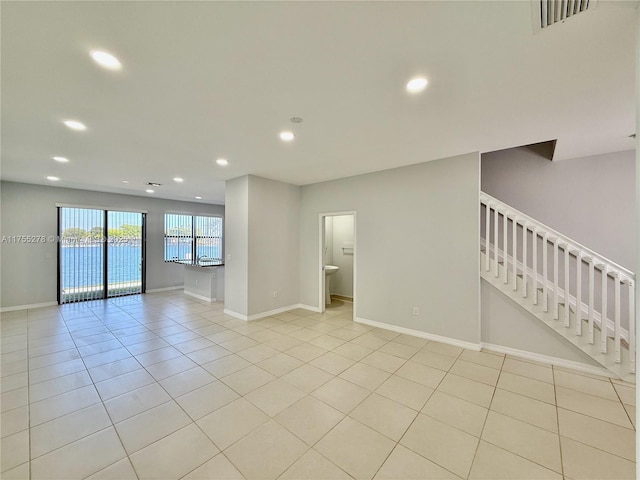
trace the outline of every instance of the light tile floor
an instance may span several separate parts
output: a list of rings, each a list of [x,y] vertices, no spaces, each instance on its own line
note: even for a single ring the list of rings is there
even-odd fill
[[[6,479],[180,479],[418,479],[439,478],[618,479],[635,477],[635,389],[632,385],[494,354],[467,350],[353,323],[351,305],[347,303],[321,314],[296,310],[248,323],[223,314],[223,305],[202,303],[180,293],[162,293],[8,313],[2,315],[1,412],[1,478]]]

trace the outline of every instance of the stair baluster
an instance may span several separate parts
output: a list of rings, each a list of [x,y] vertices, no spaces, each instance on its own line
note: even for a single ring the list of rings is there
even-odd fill
[[[535,227],[533,227],[532,232],[532,252],[533,274],[533,279],[532,277],[533,285],[533,297],[534,305],[538,305],[538,229]]]
[[[563,245],[564,257],[564,326],[568,328],[570,325],[570,288],[569,265],[570,258],[569,245]]]
[[[513,290],[516,291],[517,289],[517,235],[518,217],[514,215],[512,225],[513,252],[512,254],[513,282]]]
[[[507,261],[508,245],[508,216],[509,212],[505,211],[503,215],[503,263],[504,267],[503,272],[503,280],[504,284],[508,284],[508,265]]]
[[[582,265],[583,257],[582,252],[578,251],[576,253],[576,321],[576,334],[580,336],[582,335]]]
[[[621,282],[620,275],[617,271],[614,275],[614,331],[615,353],[615,363],[621,363],[621,333],[620,329],[621,311]]]
[[[590,344],[594,344],[594,323],[595,305],[594,307],[595,297],[594,293],[595,287],[595,264],[593,258],[589,258],[589,309],[588,314],[589,342]]]
[[[522,251],[522,295],[525,299],[527,296],[527,287],[528,267],[527,256],[528,230],[528,226],[526,222],[523,222],[523,237],[522,244],[523,242]]]
[[[544,312],[548,312],[548,233],[544,231],[543,235],[543,239],[542,243],[543,247],[543,307]]]
[[[553,311],[554,319],[557,320],[559,319],[559,294],[558,290],[559,276],[559,244],[558,239],[552,239],[553,243],[553,263],[554,267],[553,288]]]
[[[628,280],[629,292],[629,320],[630,318],[629,327],[629,354],[630,358],[631,372],[635,373],[636,355],[636,336],[635,307],[635,288],[633,280]]]
[[[601,293],[602,297],[601,308],[601,322],[600,326],[601,334],[601,353],[607,353],[608,326],[607,323],[608,299],[607,286],[608,274],[608,270],[606,265],[601,265]]]

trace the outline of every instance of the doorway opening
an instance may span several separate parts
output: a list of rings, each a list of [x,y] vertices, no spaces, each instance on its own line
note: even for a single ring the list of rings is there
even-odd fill
[[[320,214],[320,263],[319,267],[320,279],[319,305],[322,312],[328,311],[346,313],[353,310],[352,319],[356,319],[355,306],[356,278],[356,212],[350,211]]]
[[[142,212],[114,211],[92,208],[68,207],[58,206],[58,215],[58,303],[62,304],[90,300],[105,299],[120,296],[145,293],[145,226],[146,214]]]

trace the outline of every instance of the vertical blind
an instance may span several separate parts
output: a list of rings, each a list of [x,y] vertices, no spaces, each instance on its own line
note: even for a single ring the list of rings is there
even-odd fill
[[[59,303],[67,303],[140,293],[143,291],[144,264],[143,260],[144,240],[143,234],[144,222],[144,213],[120,212],[89,208],[59,207],[59,235],[60,239],[58,260],[59,274]]]
[[[165,261],[191,264],[213,262],[220,262],[222,258],[222,228],[223,218],[214,216],[198,216],[167,213],[165,217]]]

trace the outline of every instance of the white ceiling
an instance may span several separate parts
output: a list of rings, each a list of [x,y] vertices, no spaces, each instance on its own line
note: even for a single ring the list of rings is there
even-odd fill
[[[154,196],[184,200],[203,195],[203,202],[224,203],[224,181],[247,173],[301,185],[477,151],[485,152],[558,138],[556,160],[635,148],[628,136],[635,131],[635,2],[599,2],[598,7],[535,34],[532,25],[532,7],[530,1],[405,2],[1,2],[2,101],[2,180],[47,184],[46,175],[60,176],[59,186],[144,195],[145,181],[163,183]],[[94,48],[113,52],[123,63],[122,71],[108,71],[97,66],[87,54]],[[411,96],[403,88],[408,79],[417,74],[427,75],[430,83],[423,95]],[[86,132],[73,132],[60,123],[70,117],[88,125]],[[297,134],[294,143],[281,143],[277,133],[287,127]],[[68,165],[52,161],[53,154],[70,158]],[[221,156],[231,163],[222,169],[213,162]],[[304,117],[304,123],[295,126],[288,120],[294,116]],[[186,179],[181,185],[171,181],[176,175]]]

